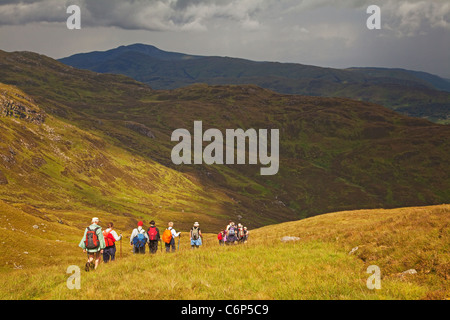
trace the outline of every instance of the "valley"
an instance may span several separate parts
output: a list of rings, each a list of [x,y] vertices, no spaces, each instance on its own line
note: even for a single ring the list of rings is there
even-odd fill
[[[138,299],[143,297],[131,289],[141,282],[156,283],[157,290],[142,287],[145,299],[448,299],[449,229],[450,170],[450,127],[400,114],[374,103],[337,98],[282,94],[253,85],[217,85],[197,84],[171,90],[157,90],[125,76],[75,69],[45,56],[29,52],[0,53],[0,227],[4,235],[0,252],[0,299],[88,299],[100,292],[103,299]],[[194,133],[194,122],[203,119],[202,133],[213,129],[223,132],[230,128],[279,130],[279,171],[273,175],[261,175],[259,164],[175,164],[170,157],[177,142],[171,139],[173,131],[181,128]],[[98,271],[82,275],[82,290],[68,290],[66,283],[68,266],[83,266],[85,256],[77,245],[92,216],[100,217],[102,227],[111,221],[124,236],[121,252],[124,257],[113,264],[102,264]],[[129,244],[131,231],[141,219],[147,225],[153,219],[161,229],[171,220],[185,236],[194,221],[199,221],[205,233],[205,243],[199,251],[190,250],[188,236],[182,237],[181,250],[173,255],[133,256]],[[249,227],[251,237],[247,245],[220,248],[215,235],[232,219]],[[378,265],[382,271],[382,290],[369,290],[366,285],[369,265]],[[216,262],[226,257],[236,261],[242,267],[232,270]],[[231,279],[244,289],[236,293],[230,285]],[[283,236],[299,238],[291,243],[280,241]],[[196,147],[208,147],[210,141],[202,139]],[[412,275],[404,274],[411,269],[417,271]],[[106,290],[112,286],[118,287],[117,291]]]

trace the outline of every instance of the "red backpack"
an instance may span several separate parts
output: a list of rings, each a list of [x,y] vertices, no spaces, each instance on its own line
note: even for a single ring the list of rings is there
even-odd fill
[[[103,234],[104,238],[106,247],[110,247],[114,245],[115,241],[115,239],[113,235],[111,233],[112,230],[111,229],[108,233],[105,229],[103,232]]]
[[[149,227],[148,232],[147,231],[149,238],[149,240],[156,240],[157,238],[158,233],[156,229],[156,227]]]
[[[101,228],[99,227],[97,227],[93,230],[91,230],[88,226],[87,229],[85,241],[85,245],[86,249],[95,249],[99,247],[100,246],[100,242],[96,233],[97,230]]]

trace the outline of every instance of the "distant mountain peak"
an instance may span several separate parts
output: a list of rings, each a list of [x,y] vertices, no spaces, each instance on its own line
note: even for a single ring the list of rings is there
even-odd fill
[[[177,60],[181,60],[202,57],[198,56],[181,53],[175,52],[165,51],[160,49],[153,45],[138,43],[129,45],[123,45],[111,50],[105,51],[105,53],[112,52],[119,52],[123,54],[130,52],[134,52],[142,54],[151,58],[154,58],[165,61]]]
[[[340,69],[326,68],[295,63],[259,62],[251,60],[218,56],[203,56],[164,51],[152,45],[137,43],[102,52],[93,52],[80,55],[74,55],[58,61],[76,68],[86,69],[100,73],[111,73],[125,75],[150,86],[154,89],[175,89],[198,83],[205,83],[210,85],[227,84],[254,84],[280,93],[330,97],[343,97],[375,103],[408,115],[427,118],[433,121],[447,123],[449,116],[448,102],[450,98],[450,83],[440,77],[422,72],[412,71],[396,68],[358,68]]]
[[[155,52],[167,52],[165,51],[160,49],[155,46],[141,43],[134,43],[136,44],[126,45],[122,45],[116,48],[111,50],[130,51],[136,51],[148,53]]]

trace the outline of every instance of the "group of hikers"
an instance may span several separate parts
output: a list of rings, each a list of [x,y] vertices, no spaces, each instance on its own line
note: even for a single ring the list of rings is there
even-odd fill
[[[217,237],[219,241],[219,245],[231,245],[243,243],[247,242],[249,236],[249,232],[245,226],[240,223],[236,226],[234,222],[230,220],[229,223],[224,230],[220,231]]]
[[[79,245],[88,256],[88,259],[85,266],[85,270],[88,271],[92,268],[96,270],[102,258],[105,263],[115,260],[116,249],[115,242],[122,240],[122,234],[118,235],[114,228],[113,223],[109,223],[107,229],[103,230],[99,225],[99,218],[95,217],[91,220],[91,225],[86,228],[83,237],[80,242]],[[158,250],[158,243],[162,240],[165,244],[165,252],[174,252],[176,249],[175,238],[178,238],[178,250],[179,247],[181,232],[176,232],[173,226],[173,222],[169,222],[167,227],[161,236],[159,229],[155,225],[155,221],[151,220],[149,229],[145,230],[143,226],[143,222],[139,221],[136,228],[132,231],[130,238],[130,244],[133,248],[133,253],[138,254],[145,254],[145,248],[148,243],[150,253],[155,254]],[[190,243],[192,249],[199,248],[202,244],[203,237],[198,222],[195,222],[190,231]]]

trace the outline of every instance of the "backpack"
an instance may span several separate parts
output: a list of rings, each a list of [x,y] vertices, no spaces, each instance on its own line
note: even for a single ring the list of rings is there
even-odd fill
[[[149,241],[150,240],[156,240],[157,238],[158,233],[156,227],[150,227],[148,230]]]
[[[198,240],[199,236],[199,231],[200,229],[196,227],[193,227],[192,230],[192,239],[194,240]]]
[[[165,243],[169,244],[170,243],[172,238],[172,234],[171,230],[167,229],[163,232],[162,239]]]
[[[91,230],[88,226],[87,229],[85,241],[85,245],[86,249],[95,249],[99,247],[100,246],[100,242],[96,233],[97,230],[101,228],[99,227],[97,227],[93,230]]]
[[[235,236],[235,228],[234,227],[230,227],[228,231],[228,235],[231,236]]]
[[[222,232],[219,232],[218,235],[218,240],[222,240],[223,239],[223,235]]]
[[[115,241],[115,240],[112,234],[111,235],[111,231],[107,232],[108,231],[104,230],[103,233],[104,238],[106,247],[110,247],[114,245]]]
[[[139,233],[138,231],[138,233],[133,239],[133,243],[135,247],[144,247],[146,243],[146,239],[144,233]]]

